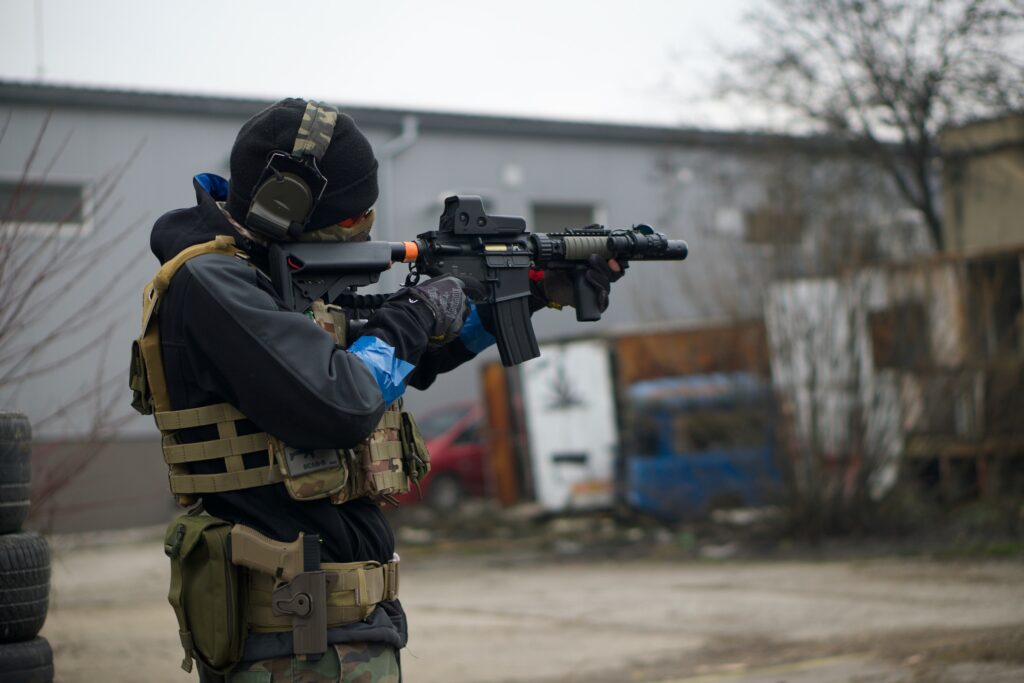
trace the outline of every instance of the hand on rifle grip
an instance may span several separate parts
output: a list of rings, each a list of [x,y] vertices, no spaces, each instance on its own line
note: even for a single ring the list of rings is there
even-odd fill
[[[573,294],[577,320],[582,321],[595,321],[600,319],[602,313],[608,308],[611,283],[621,279],[625,271],[616,259],[606,260],[595,254],[590,256],[586,264],[578,266],[573,272]]]

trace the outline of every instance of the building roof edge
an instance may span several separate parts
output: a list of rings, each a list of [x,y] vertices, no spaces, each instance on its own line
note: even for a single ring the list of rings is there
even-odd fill
[[[605,141],[663,143],[691,146],[760,148],[797,145],[806,149],[835,149],[844,143],[836,139],[822,136],[796,136],[762,132],[716,130],[680,127],[533,118],[423,110],[342,105],[343,110],[365,127],[399,128],[404,117],[416,116],[422,129],[459,133],[483,133],[491,135],[545,137],[567,139],[596,139]],[[0,80],[0,104],[12,104],[104,110],[123,110],[231,117],[248,117],[274,101],[267,99],[118,89]]]

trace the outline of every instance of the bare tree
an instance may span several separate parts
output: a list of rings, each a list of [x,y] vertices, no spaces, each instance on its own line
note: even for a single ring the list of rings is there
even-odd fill
[[[790,115],[787,124],[844,138],[859,152],[876,160],[894,182],[904,200],[920,214],[937,249],[943,249],[942,217],[934,188],[938,133],[945,127],[1024,108],[1024,1],[1014,0],[769,0],[766,6],[747,17],[756,34],[755,44],[739,53],[722,76],[722,93]]]
[[[71,427],[76,432],[73,442],[45,444],[34,452],[33,517],[45,510],[52,517],[52,503],[102,452],[124,419],[117,403],[124,402],[124,368],[110,368],[104,363],[119,301],[108,294],[125,273],[119,268],[108,268],[94,290],[83,291],[80,285],[89,273],[103,272],[108,253],[139,226],[107,227],[119,206],[115,189],[139,150],[98,179],[83,194],[56,207],[46,192],[49,177],[73,136],[70,132],[56,144],[54,153],[43,159],[44,142],[52,142],[49,114],[42,121],[19,174],[0,204],[0,409],[19,410],[19,396],[37,389],[39,382],[58,376],[71,364],[87,358],[94,368],[93,376],[81,386],[67,386],[64,395],[43,414],[31,416],[36,432]],[[12,123],[10,115],[0,125],[0,151]]]
[[[887,301],[887,265],[931,253],[926,232],[919,222],[905,220],[906,209],[895,186],[883,176],[876,161],[852,154],[842,146],[821,147],[796,138],[744,153],[741,159],[705,161],[691,191],[678,184],[679,168],[689,163],[683,155],[660,159],[652,175],[665,189],[666,224],[689,195],[699,195],[708,209],[692,213],[690,231],[700,234],[700,258],[713,267],[678,269],[680,290],[706,318],[738,322],[764,316],[778,411],[776,427],[779,461],[789,476],[786,503],[793,531],[813,537],[867,527],[894,481],[901,444],[897,427],[901,417],[898,372],[929,363],[927,347],[897,325],[913,326],[919,318],[898,314],[937,292],[928,278],[911,278],[916,288],[901,298],[893,281],[892,301]],[[872,335],[890,331],[894,337],[883,360],[875,351]],[[895,313],[879,316],[878,308]]]

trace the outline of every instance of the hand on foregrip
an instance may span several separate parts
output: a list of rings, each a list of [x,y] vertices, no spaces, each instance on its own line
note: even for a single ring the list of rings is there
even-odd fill
[[[607,261],[594,253],[587,260],[583,278],[593,291],[599,311],[603,313],[608,307],[611,283],[621,279],[624,273],[622,266],[615,260]],[[547,270],[544,275],[544,279],[536,289],[543,290],[534,294],[534,299],[545,299],[544,304],[539,306],[531,305],[531,309],[535,310],[546,305],[560,308],[566,306],[575,306],[577,301],[576,289],[577,285],[567,270]]]
[[[608,307],[611,283],[615,282],[623,277],[624,273],[623,268],[614,260],[608,261],[593,253],[588,260],[584,278],[596,293],[598,308],[602,314]]]
[[[432,311],[434,320],[433,326],[428,332],[430,346],[437,347],[446,344],[459,336],[463,323],[470,313],[469,301],[464,291],[464,283],[459,279],[449,274],[431,279],[408,290],[410,297],[419,296]]]

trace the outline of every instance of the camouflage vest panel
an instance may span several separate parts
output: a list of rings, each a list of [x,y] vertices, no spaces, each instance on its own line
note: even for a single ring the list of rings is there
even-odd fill
[[[403,446],[408,440],[403,438],[403,421],[402,402],[400,398],[386,410],[379,424],[365,441],[344,454],[348,464],[349,486],[331,496],[332,502],[339,503],[365,495],[387,499],[408,492],[410,485],[405,462],[416,455],[405,452],[409,449]],[[347,331],[347,316],[342,308],[316,301],[308,314],[319,326],[334,337],[337,344],[343,348],[348,346]],[[296,496],[300,492],[292,490],[292,495]]]

